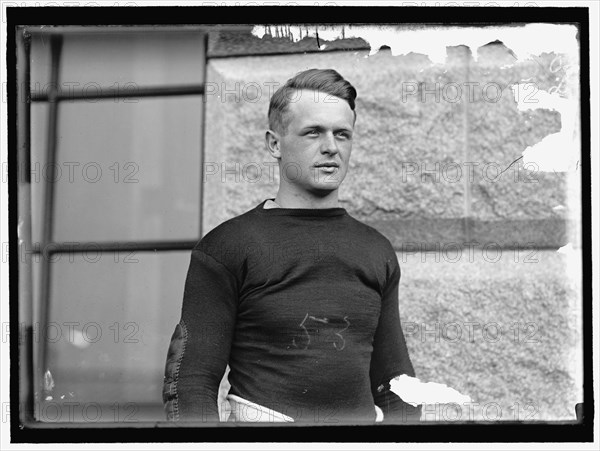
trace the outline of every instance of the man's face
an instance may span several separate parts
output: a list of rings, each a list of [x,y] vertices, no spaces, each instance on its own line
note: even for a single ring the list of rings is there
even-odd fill
[[[346,175],[352,147],[354,123],[354,114],[346,100],[315,91],[303,90],[295,92],[284,119],[288,126],[280,138],[280,165],[282,177],[280,183],[286,183],[297,192],[300,190],[315,196],[323,196],[339,188]]]

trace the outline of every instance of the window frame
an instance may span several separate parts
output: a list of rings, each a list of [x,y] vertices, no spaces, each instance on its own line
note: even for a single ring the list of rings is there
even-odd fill
[[[54,241],[54,221],[56,197],[54,183],[55,160],[59,150],[57,137],[59,106],[62,101],[87,101],[101,99],[163,98],[177,96],[202,96],[202,110],[200,128],[200,164],[198,170],[200,178],[204,159],[204,141],[206,116],[205,87],[207,71],[208,27],[202,26],[71,26],[49,28],[41,26],[15,26],[15,35],[18,59],[17,72],[17,98],[26,100],[17,103],[19,164],[22,168],[17,187],[19,198],[18,215],[23,226],[19,241],[19,255],[30,255],[40,260],[39,306],[39,331],[45,330],[44,326],[49,323],[49,313],[51,309],[52,271],[52,256],[68,253],[83,253],[88,251],[127,252],[166,252],[191,250],[202,237],[202,184],[200,184],[199,224],[198,235],[194,239],[165,240],[89,241],[75,244]],[[100,91],[81,90],[62,94],[59,89],[62,49],[64,36],[99,34],[103,35],[137,33],[162,33],[173,31],[200,34],[203,42],[202,61],[202,82],[194,84],[173,84],[141,87],[131,90],[104,89]],[[43,335],[34,341],[33,288],[32,266],[21,260],[19,264],[20,291],[19,302],[20,381],[19,402],[19,420],[29,427],[41,428],[62,426],[105,428],[109,425],[127,426],[133,423],[89,422],[43,422],[36,417],[37,405],[34,394],[44,392],[44,368],[48,367],[47,349],[49,342]],[[48,127],[44,152],[49,173],[44,179],[41,243],[34,245],[32,241],[31,224],[31,107],[33,102],[48,104],[47,119]],[[51,70],[48,91],[31,93],[31,38],[37,34],[43,34],[49,37]],[[156,421],[135,421],[135,427],[156,426]]]

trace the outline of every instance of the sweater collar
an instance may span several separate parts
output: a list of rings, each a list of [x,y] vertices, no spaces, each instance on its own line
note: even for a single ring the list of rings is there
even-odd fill
[[[255,209],[258,213],[273,216],[303,216],[322,217],[341,216],[347,214],[346,209],[341,207],[327,208],[284,208],[281,207],[277,208],[271,208],[265,209],[264,204],[269,200],[275,201],[272,197],[271,199],[266,199],[258,205]]]

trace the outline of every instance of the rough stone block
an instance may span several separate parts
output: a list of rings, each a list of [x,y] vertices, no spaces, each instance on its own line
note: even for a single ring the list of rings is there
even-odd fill
[[[567,205],[566,186],[566,174],[558,172],[542,172],[536,164],[524,165],[520,159],[524,150],[550,134],[558,132],[561,127],[561,116],[557,111],[546,109],[519,111],[511,86],[517,83],[532,83],[526,93],[528,100],[533,106],[540,101],[542,93],[552,89],[557,84],[553,61],[556,56],[545,54],[517,64],[511,51],[501,44],[487,45],[479,49],[477,62],[470,61],[469,80],[475,84],[473,101],[469,102],[468,151],[473,169],[469,192],[471,198],[469,215],[472,220],[471,238],[478,241],[495,242],[505,245],[514,242],[534,244],[541,247],[559,247],[565,244],[565,233],[564,212],[554,207]]]
[[[398,254],[402,275],[399,292],[401,321],[417,376],[422,380],[443,383],[471,396],[475,404],[467,406],[431,406],[425,420],[478,420],[482,421],[526,419],[547,421],[575,419],[575,403],[582,402],[581,349],[581,298],[566,277],[565,256],[553,251],[530,250],[494,252],[475,249],[471,253],[464,251],[461,255],[455,252]]]

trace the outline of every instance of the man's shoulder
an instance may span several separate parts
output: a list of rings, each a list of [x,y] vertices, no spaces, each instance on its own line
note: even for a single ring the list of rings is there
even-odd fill
[[[393,250],[393,246],[390,240],[382,233],[374,227],[348,214],[347,216],[349,221],[353,228],[355,228],[358,233],[364,236],[365,240],[375,245],[383,247],[388,249]]]
[[[354,236],[358,237],[359,242],[350,244],[360,253],[362,261],[367,261],[376,262],[375,265],[384,264],[387,278],[390,271],[397,267],[399,271],[399,264],[396,252],[390,240],[376,228],[349,215],[348,216],[352,226],[355,231]]]
[[[204,235],[202,239],[198,242],[194,248],[196,250],[205,250],[213,247],[217,245],[222,246],[227,245],[228,247],[239,242],[244,242],[251,233],[259,218],[255,213],[257,206],[244,213],[226,220],[212,229]]]

